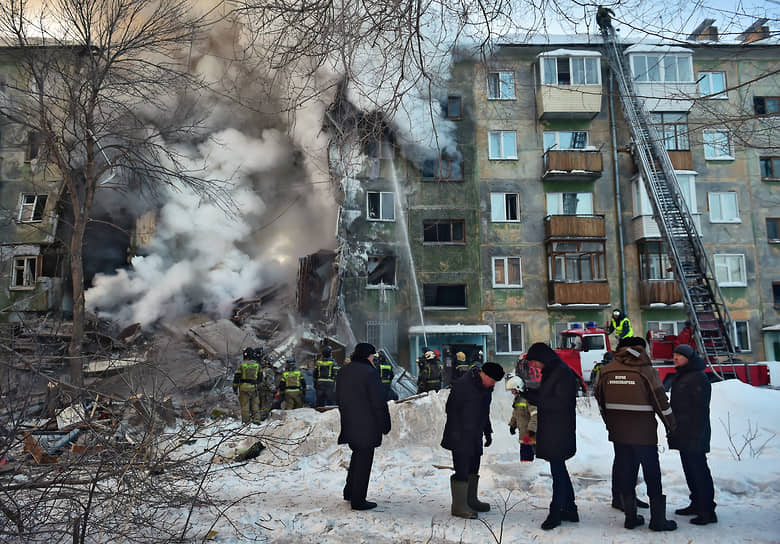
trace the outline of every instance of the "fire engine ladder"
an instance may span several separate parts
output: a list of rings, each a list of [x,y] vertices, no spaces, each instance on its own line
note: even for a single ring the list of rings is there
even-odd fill
[[[615,31],[611,29],[605,37],[605,48],[611,72],[618,84],[621,103],[633,140],[632,153],[639,168],[653,208],[654,216],[666,246],[689,318],[694,327],[696,341],[699,353],[703,353],[710,366],[715,362],[733,366],[734,346],[730,337],[732,322],[724,299],[715,279],[714,272],[698,234],[692,217],[680,190],[674,168],[664,145],[664,141],[654,126],[649,123],[643,100],[637,97],[630,72],[623,60],[615,38]],[[713,372],[720,377],[713,367]]]

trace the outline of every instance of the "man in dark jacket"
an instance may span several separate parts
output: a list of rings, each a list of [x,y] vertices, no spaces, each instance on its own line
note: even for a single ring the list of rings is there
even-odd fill
[[[341,368],[337,376],[336,392],[340,414],[341,429],[338,439],[338,444],[348,444],[352,452],[351,458],[343,494],[344,499],[350,501],[353,510],[366,510],[374,508],[377,504],[366,500],[367,491],[375,448],[381,445],[382,437],[391,431],[391,422],[384,390],[381,383],[379,373],[373,365],[376,348],[369,343],[358,343],[351,357],[351,363]]]
[[[492,429],[490,421],[490,404],[495,383],[503,378],[504,372],[501,366],[492,362],[486,362],[481,369],[474,368],[453,383],[446,405],[446,421],[441,446],[451,451],[455,473],[450,479],[452,499],[451,515],[471,519],[477,518],[477,512],[489,511],[490,505],[478,500],[478,474],[483,447],[482,438],[484,434],[485,439],[484,446],[489,447],[492,442]]]
[[[573,457],[576,451],[576,423],[575,414],[578,379],[574,373],[549,346],[540,342],[532,345],[526,356],[527,362],[541,371],[541,381],[538,389],[525,389],[524,395],[530,403],[537,406],[536,456],[549,461],[553,483],[553,491],[549,514],[540,527],[546,531],[560,525],[562,520],[575,522],[579,521],[573,488],[565,463],[567,459]]]
[[[706,455],[710,450],[711,431],[709,410],[711,395],[711,384],[704,370],[706,363],[689,345],[680,345],[674,349],[673,360],[676,371],[671,390],[671,407],[677,422],[676,430],[669,435],[669,448],[679,450],[682,465],[690,493],[691,504],[674,512],[680,515],[696,515],[690,522],[699,526],[717,522],[715,509],[713,480],[707,462]]]
[[[643,516],[637,514],[635,489],[639,465],[641,464],[650,502],[651,514],[650,530],[667,531],[676,529],[676,522],[666,519],[666,498],[662,493],[661,474],[657,448],[657,426],[656,415],[661,419],[668,433],[675,427],[675,421],[663,385],[646,352],[646,342],[640,337],[628,337],[619,342],[613,361],[602,367],[595,395],[609,434],[609,440],[614,443],[615,457],[613,471],[613,485],[618,492],[625,516],[624,528],[632,529],[645,523]]]

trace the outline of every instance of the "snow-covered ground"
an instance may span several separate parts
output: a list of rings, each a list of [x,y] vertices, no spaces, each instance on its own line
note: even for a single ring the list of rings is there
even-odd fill
[[[401,404],[390,403],[392,430],[376,452],[368,498],[380,504],[374,511],[354,512],[341,496],[350,454],[348,447],[335,444],[339,425],[337,409],[322,413],[307,408],[281,413],[266,425],[250,428],[249,433],[269,432],[272,425],[275,437],[309,437],[289,456],[279,455],[279,449],[268,448],[257,458],[242,464],[226,465],[211,490],[219,499],[239,501],[229,510],[234,527],[222,519],[214,525],[211,542],[244,542],[250,538],[279,543],[425,543],[556,542],[675,543],[780,542],[780,421],[780,390],[751,387],[735,380],[714,384],[711,407],[712,449],[709,460],[716,488],[718,523],[702,527],[691,525],[688,517],[674,516],[673,509],[688,505],[688,493],[677,451],[668,451],[662,425],[659,433],[663,488],[668,498],[667,515],[679,523],[676,532],[654,533],[645,525],[631,531],[623,529],[623,514],[610,507],[610,473],[613,453],[594,398],[578,398],[577,453],[567,464],[573,483],[581,520],[544,532],[540,528],[550,500],[551,482],[547,461],[520,464],[517,437],[509,434],[507,424],[511,411],[511,394],[501,389],[494,393],[491,413],[495,440],[482,458],[480,497],[492,504],[492,510],[473,521],[450,516],[449,470],[433,465],[451,465],[450,453],[440,447],[447,390]],[[207,534],[215,518],[214,510],[202,507],[193,519],[199,539]],[[219,452],[226,455],[252,439],[228,440]],[[640,481],[637,496],[646,499],[644,483]],[[204,448],[204,440],[190,447]],[[641,510],[647,520],[650,512]]]

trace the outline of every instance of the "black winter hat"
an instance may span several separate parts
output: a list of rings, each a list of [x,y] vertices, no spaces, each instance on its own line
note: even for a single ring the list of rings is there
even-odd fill
[[[353,361],[358,359],[363,360],[367,359],[371,355],[376,353],[376,348],[372,344],[368,343],[358,343],[355,347],[354,351],[351,358]]]
[[[694,349],[690,345],[686,344],[682,344],[673,349],[673,353],[678,353],[689,359],[691,359],[695,353]]]
[[[485,362],[481,367],[482,371],[491,378],[496,381],[500,381],[504,376],[504,370],[499,364],[492,362]]]
[[[626,337],[620,340],[616,348],[627,347],[640,347],[647,348],[647,343],[642,337],[638,337]]]
[[[529,361],[538,361],[544,364],[550,363],[556,356],[555,352],[546,344],[541,342],[537,342],[532,345],[526,355],[526,359]]]

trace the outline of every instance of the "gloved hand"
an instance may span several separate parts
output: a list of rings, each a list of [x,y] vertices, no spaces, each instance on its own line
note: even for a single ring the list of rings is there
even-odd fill
[[[484,447],[489,447],[492,443],[492,434],[490,433],[485,433],[485,438]]]
[[[511,435],[512,435],[516,434],[517,428],[513,426],[510,426],[509,431]]]

